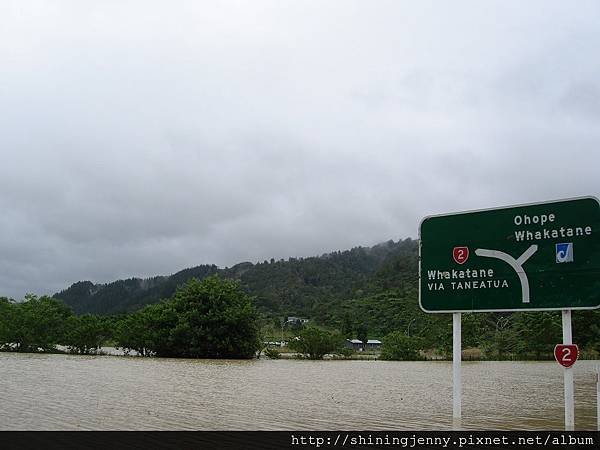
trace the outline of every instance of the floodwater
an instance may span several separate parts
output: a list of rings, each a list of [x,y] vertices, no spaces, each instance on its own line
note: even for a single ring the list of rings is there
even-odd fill
[[[371,430],[395,430],[452,429],[452,362],[318,361],[288,360],[185,360],[154,358],[0,353],[0,430]],[[463,415],[462,428],[471,430],[484,429],[562,429],[564,424],[562,368],[555,362],[463,362]],[[576,399],[576,429],[596,430],[596,361],[578,361],[574,368]]]

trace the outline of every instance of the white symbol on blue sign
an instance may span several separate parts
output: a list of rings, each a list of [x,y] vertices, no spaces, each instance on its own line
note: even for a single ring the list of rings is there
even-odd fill
[[[556,246],[556,262],[559,263],[573,262],[573,243],[557,243]]]

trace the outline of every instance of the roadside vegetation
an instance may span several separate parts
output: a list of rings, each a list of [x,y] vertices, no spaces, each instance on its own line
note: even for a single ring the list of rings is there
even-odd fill
[[[123,280],[101,285],[79,282],[52,297],[27,296],[20,302],[0,298],[0,351],[53,352],[59,349],[80,354],[97,354],[102,346],[116,346],[131,354],[150,356],[230,358],[249,358],[259,354],[274,358],[292,355],[318,359],[323,357],[397,360],[450,358],[452,347],[452,320],[450,314],[426,314],[418,307],[418,241],[407,239],[396,242],[389,241],[370,248],[359,247],[316,257],[240,264],[224,270],[211,265],[190,268],[168,277]],[[554,345],[562,341],[560,312],[537,312],[533,313],[482,313],[462,315],[462,344],[469,359],[502,360],[516,359],[529,360],[552,359]],[[579,347],[584,358],[597,358],[600,353],[600,310],[572,312],[573,340]],[[346,339],[382,340],[381,348],[350,348]],[[289,323],[290,316],[310,319],[307,324]]]
[[[215,277],[208,277],[201,282],[194,279],[181,288],[169,299],[146,307],[127,315],[109,317],[86,314],[77,317],[62,301],[47,297],[27,296],[24,302],[17,303],[4,298],[0,299],[0,350],[20,352],[58,352],[58,346],[65,347],[70,353],[87,354],[96,354],[104,344],[111,344],[128,352],[135,351],[138,355],[193,358],[253,358],[259,346],[258,318],[250,297],[242,291],[237,283]]]

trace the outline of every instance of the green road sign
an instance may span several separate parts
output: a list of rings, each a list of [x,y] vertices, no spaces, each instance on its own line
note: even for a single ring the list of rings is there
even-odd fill
[[[420,224],[420,307],[427,312],[510,311],[580,309],[592,309],[600,306],[600,203],[596,197],[580,198],[428,217]]]

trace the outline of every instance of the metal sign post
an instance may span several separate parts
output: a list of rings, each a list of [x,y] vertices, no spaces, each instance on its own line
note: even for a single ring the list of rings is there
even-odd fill
[[[462,413],[461,406],[462,391],[461,376],[461,313],[454,313],[453,316],[453,420],[460,422]]]
[[[574,390],[573,371],[572,367],[563,367],[564,377],[564,397],[565,419],[565,430],[570,431],[574,430],[574,425],[575,421],[574,416]],[[567,309],[562,311],[563,344],[568,345],[572,345],[571,311]]]
[[[597,366],[596,370],[597,370],[596,378],[597,394],[597,431],[600,431],[600,366]]]

